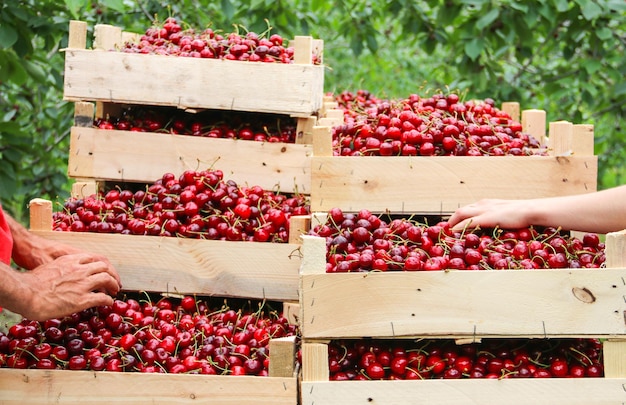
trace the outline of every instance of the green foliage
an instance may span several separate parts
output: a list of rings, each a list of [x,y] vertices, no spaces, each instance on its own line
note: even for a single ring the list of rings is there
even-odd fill
[[[87,21],[91,29],[98,23],[117,25],[128,31],[142,33],[151,25],[173,15],[193,28],[236,29],[262,32],[269,29],[284,36],[309,35],[325,40],[326,91],[369,90],[378,97],[399,98],[414,93],[457,91],[471,98],[492,98],[498,102],[518,100],[523,108],[546,109],[549,121],[562,120],[596,125],[596,152],[599,157],[599,188],[626,183],[626,170],[622,164],[626,139],[622,129],[626,111],[626,58],[626,3],[622,0],[428,0],[417,2],[409,0],[348,0],[341,2],[314,0],[223,0],[216,2],[146,0],[139,2],[123,0],[21,0],[0,6],[0,173],[0,202],[20,213],[31,197],[63,198],[70,188],[66,174],[69,130],[72,123],[72,106],[62,100],[63,47],[66,42],[68,22],[71,18]]]

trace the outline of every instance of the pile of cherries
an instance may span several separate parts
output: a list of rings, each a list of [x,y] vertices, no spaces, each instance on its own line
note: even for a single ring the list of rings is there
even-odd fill
[[[250,140],[262,142],[296,143],[296,120],[291,117],[257,113],[232,111],[208,110],[193,114],[185,113],[176,108],[165,108],[141,106],[131,106],[122,110],[119,116],[108,116],[94,120],[94,127],[106,130],[118,130],[140,132],[162,133],[205,137]]]
[[[190,28],[183,29],[182,24],[173,17],[169,17],[161,24],[155,24],[147,29],[137,42],[129,41],[124,44],[120,51],[129,53],[152,54],[200,58],[287,64],[293,63],[294,49],[286,45],[282,36],[278,34],[269,34],[270,29],[260,34],[248,30],[245,34],[237,32],[225,32],[208,28],[201,30]],[[321,64],[321,55],[314,54],[311,59],[313,64]]]
[[[164,236],[216,240],[268,242],[287,242],[289,235],[289,221],[292,215],[309,215],[309,206],[307,197],[301,194],[290,195],[264,190],[259,186],[241,186],[231,180],[224,180],[222,170],[193,171],[188,169],[177,178],[173,173],[166,173],[159,179],[144,189],[135,190],[114,188],[104,193],[81,198],[71,198],[64,202],[64,210],[53,213],[53,230],[61,231],[109,233]]]
[[[336,381],[357,380],[389,380],[464,379],[550,378],[602,377],[604,373],[602,358],[602,343],[598,338],[548,339],[513,339],[491,338],[476,343],[457,345],[454,341],[446,339],[430,339],[414,341],[397,339],[392,341],[380,340],[346,340],[332,341],[329,345],[329,362],[330,380]]]
[[[345,213],[339,208],[330,209],[326,223],[315,225],[308,234],[325,238],[327,249],[326,272],[412,271],[455,270],[594,268],[602,267],[605,261],[605,251],[598,234],[586,232],[581,239],[570,235],[562,230],[550,227],[540,228],[532,227],[514,230],[496,229],[468,229],[463,232],[452,231],[448,223],[440,220],[429,225],[425,217],[422,223],[415,218],[406,218],[372,214],[369,210],[364,209],[354,213]]]
[[[333,127],[333,138],[334,154],[342,156],[464,156],[545,155],[546,151],[533,136],[522,131],[521,123],[512,119],[508,113],[497,108],[492,99],[461,101],[456,93],[437,93],[430,96],[423,96],[412,94],[402,100],[389,100],[377,98],[366,91],[361,90],[356,93],[345,91],[335,97],[344,112],[344,124]]]
[[[0,367],[16,368],[84,370],[120,372],[168,373],[182,373],[216,375],[268,375],[270,339],[297,335],[297,328],[282,315],[264,303],[247,303],[239,308],[231,307],[224,303],[217,307],[211,307],[208,301],[193,296],[178,298],[165,297],[158,300],[116,299],[112,306],[94,307],[69,316],[40,322],[24,319],[10,327],[7,334],[0,334]]]

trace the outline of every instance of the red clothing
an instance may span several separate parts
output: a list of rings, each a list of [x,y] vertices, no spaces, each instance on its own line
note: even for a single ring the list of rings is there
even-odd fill
[[[0,205],[0,261],[8,265],[10,264],[11,260],[13,244],[13,240],[7,221]]]

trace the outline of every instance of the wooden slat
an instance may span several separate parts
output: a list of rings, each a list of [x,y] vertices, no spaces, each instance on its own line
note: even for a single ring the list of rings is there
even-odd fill
[[[269,342],[269,351],[271,355],[268,372],[270,377],[297,377],[293,374],[296,372],[295,366],[296,346],[296,336],[289,336],[291,337],[286,337],[271,339]]]
[[[466,156],[438,157],[332,157],[318,156],[315,150],[311,165],[311,211],[327,211],[335,207],[348,211],[356,211],[365,208],[375,211],[389,211],[395,213],[422,213],[445,214],[454,212],[459,206],[473,203],[482,198],[496,198],[519,199],[586,193],[597,190],[597,156],[574,156],[560,157],[534,156],[470,157]]]
[[[572,122],[562,121],[558,121],[549,123],[549,153],[553,156],[569,156],[573,154],[573,138],[574,128]]]
[[[576,155],[583,156],[590,156],[594,155],[594,145],[595,139],[594,130],[594,126],[589,124],[575,124],[573,131],[572,147],[573,151]]]
[[[279,190],[285,193],[299,192],[307,195],[310,191],[310,157],[312,153],[312,145],[307,145],[280,143],[267,143],[228,139],[217,139],[155,133],[148,133],[73,127],[71,133],[68,173],[71,178],[90,178],[102,180],[138,182],[153,182],[167,172],[179,174],[186,170],[202,170],[212,168],[217,168],[223,171],[226,177],[244,185],[258,185],[268,190]]]
[[[85,181],[77,181],[72,184],[71,195],[72,198],[83,198],[91,196],[98,193],[99,187],[98,182],[91,180],[87,180]]]
[[[302,346],[302,381],[328,381],[329,377],[328,356],[328,345],[323,343],[309,343],[305,342]]]
[[[72,101],[100,101],[131,104],[174,106],[180,108],[203,108],[285,114],[302,117],[313,115],[322,107],[324,76],[324,67],[320,65],[265,63],[244,63],[237,61],[174,57],[113,52],[104,52],[74,49],[68,49],[65,54],[65,70],[64,99]]]
[[[300,118],[297,120],[296,137],[296,143],[301,144],[313,144],[313,132],[312,132],[317,120],[317,118],[313,116],[305,118]]]
[[[530,109],[522,111],[521,120],[522,130],[530,134],[538,140],[540,144],[544,145],[546,141],[546,113],[544,110],[534,109]]]
[[[52,231],[52,212],[53,210],[51,201],[43,199],[36,198],[29,201],[30,224],[30,228],[43,231]]]
[[[309,382],[305,381],[301,383],[302,405],[363,405],[370,404],[385,405],[408,404],[469,405],[590,405],[618,405],[626,402],[625,379],[597,378],[528,379],[520,378],[499,380],[485,379],[400,381],[339,381]]]
[[[209,295],[277,300],[298,300],[298,275],[301,259],[299,251],[300,245],[284,243],[241,242],[213,241],[167,237],[88,233],[43,231],[34,231],[37,235],[106,256],[118,271],[125,290],[138,291],[172,292],[181,294],[192,293]]]
[[[34,370],[0,369],[0,403],[5,404],[34,405],[44,404],[101,405],[119,403],[139,405],[169,404],[209,404],[258,405],[262,404],[273,405],[296,405],[298,401],[298,386],[296,378],[240,376],[213,376],[203,375],[124,373],[53,370]]]
[[[301,330],[304,338],[412,337],[417,336],[448,337],[473,337],[508,336],[537,337],[597,335],[610,336],[626,334],[626,327],[624,318],[626,287],[623,281],[626,276],[626,269],[608,269],[507,270],[462,271],[311,274],[303,270],[301,278]],[[303,266],[313,260],[307,258],[308,246],[305,238]]]
[[[517,102],[503,102],[501,108],[501,110],[509,114],[510,115],[512,120],[520,122],[520,104]]]
[[[75,20],[71,20],[69,25],[68,48],[75,49],[85,49],[86,47],[87,24],[84,22]]]
[[[623,339],[609,339],[603,342],[603,358],[604,372],[606,377],[615,378],[626,378],[626,339],[622,338]]]
[[[122,45],[122,32],[121,28],[115,26],[104,24],[97,24],[94,28],[94,41],[93,48],[97,50],[111,51],[116,49]]]
[[[313,51],[313,38],[309,36],[295,36],[293,41],[294,55],[294,64],[311,64]]]

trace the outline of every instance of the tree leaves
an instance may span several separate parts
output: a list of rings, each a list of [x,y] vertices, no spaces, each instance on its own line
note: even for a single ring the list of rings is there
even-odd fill
[[[16,31],[11,26],[2,24],[4,25],[0,25],[0,49],[6,49],[10,48],[17,42],[18,36]]]

